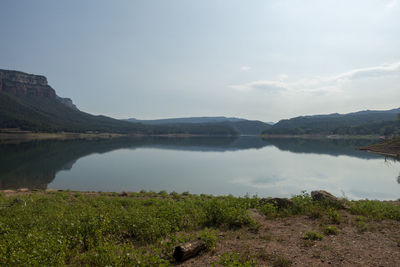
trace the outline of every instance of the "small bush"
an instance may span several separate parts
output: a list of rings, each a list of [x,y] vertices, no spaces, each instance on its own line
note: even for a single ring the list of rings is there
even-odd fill
[[[258,211],[264,215],[264,216],[268,218],[272,218],[276,217],[277,213],[277,207],[270,203],[266,203],[258,207]]]
[[[341,220],[341,216],[338,212],[337,210],[331,208],[331,209],[328,210],[328,216],[331,223],[336,224],[340,224]]]
[[[368,224],[366,222],[366,218],[362,216],[357,216],[355,220],[355,225],[360,233],[362,233],[368,230]]]
[[[326,226],[323,230],[324,234],[329,235],[334,235],[338,234],[339,231],[338,230],[336,226]]]
[[[259,230],[261,226],[259,222],[257,220],[250,218],[249,231],[253,233],[258,233]]]
[[[400,205],[394,205],[393,203],[377,201],[365,200],[363,201],[357,201],[351,202],[350,211],[353,214],[358,215],[362,215],[368,218],[376,220],[390,219],[400,221]]]
[[[292,265],[292,261],[281,256],[276,256],[272,263],[272,266],[275,267],[288,267]]]
[[[202,231],[199,235],[199,238],[205,243],[206,249],[210,251],[215,250],[217,238],[213,231],[207,228],[206,229]]]
[[[219,258],[218,262],[214,263],[213,261],[212,266],[218,266],[215,264],[219,264],[223,266],[236,267],[234,266],[240,267],[238,266],[245,267],[250,267],[257,266],[257,262],[256,261],[243,256],[236,252],[232,252],[230,253],[224,253],[223,255],[219,256]]]
[[[303,239],[308,240],[321,240],[323,239],[323,235],[316,232],[311,231],[308,231],[303,235]]]
[[[313,208],[315,209],[310,209],[312,210],[308,213],[310,214],[308,215],[310,219],[318,219],[322,217],[322,211],[319,209]]]

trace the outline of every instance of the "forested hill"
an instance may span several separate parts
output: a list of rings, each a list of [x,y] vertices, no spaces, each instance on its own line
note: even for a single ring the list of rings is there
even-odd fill
[[[18,128],[22,130],[50,132],[58,132],[62,131],[69,132],[104,132],[138,134],[187,134],[210,135],[237,135],[237,131],[226,125],[216,125],[212,124],[207,126],[199,124],[185,125],[146,125],[139,123],[132,123],[115,119],[101,115],[97,116],[86,113],[77,109],[70,99],[62,98],[58,97],[54,89],[48,85],[46,77],[42,76],[29,74],[17,71],[0,70],[0,128]]]
[[[191,127],[191,125],[198,124],[202,125],[205,127],[214,127],[218,125],[221,126],[230,128],[242,135],[258,135],[267,129],[271,128],[271,125],[267,123],[255,120],[248,120],[240,118],[218,116],[220,117],[198,117],[176,118],[165,119],[147,120],[127,119],[127,121],[138,123],[139,122],[148,125],[154,125],[174,127]]]
[[[399,132],[399,123],[397,119],[398,114],[400,114],[400,108],[382,111],[369,110],[345,114],[338,114],[338,113],[326,115],[302,116],[280,121],[267,130],[262,133],[266,134],[319,134],[358,135],[366,135],[370,134],[377,135],[391,135]]]

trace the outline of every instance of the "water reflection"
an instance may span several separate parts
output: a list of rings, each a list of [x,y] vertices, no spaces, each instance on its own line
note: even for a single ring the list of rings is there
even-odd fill
[[[375,142],[370,140],[284,139],[262,139],[253,137],[227,138],[155,138],[124,138],[105,140],[91,140],[39,141],[16,144],[0,144],[0,189],[12,189],[25,187],[35,189],[44,189],[50,184],[57,188],[79,190],[97,190],[110,191],[146,189],[186,190],[217,194],[230,193],[240,195],[251,192],[260,193],[260,189],[266,194],[289,195],[314,186],[342,187],[353,183],[348,179],[354,176],[360,182],[360,176],[367,175],[375,171],[377,176],[382,174],[381,164],[375,161],[383,162],[383,157],[354,149]],[[351,194],[356,197],[368,196],[380,198],[390,197],[386,192],[374,192],[372,175],[366,183],[369,189],[358,191],[359,187],[352,185]],[[394,162],[390,169],[397,168],[398,164]],[[364,160],[376,160],[372,163],[368,163]],[[400,184],[400,173],[396,179]],[[363,173],[368,167],[369,173]],[[314,163],[321,165],[318,169]],[[339,159],[334,160],[331,156]]]

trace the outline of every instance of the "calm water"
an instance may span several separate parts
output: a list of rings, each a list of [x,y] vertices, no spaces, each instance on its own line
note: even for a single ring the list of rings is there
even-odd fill
[[[339,196],[343,195],[352,199],[399,199],[400,193],[399,162],[365,152],[355,150],[355,147],[370,144],[368,140],[335,140],[263,139],[252,137],[239,138],[200,138],[178,139],[158,138],[85,141],[47,141],[0,145],[0,189],[12,189],[24,187],[66,189],[88,191],[121,191],[160,190],[221,195],[230,194],[242,196],[246,194],[264,196],[288,196],[299,193],[303,190],[323,189]]]

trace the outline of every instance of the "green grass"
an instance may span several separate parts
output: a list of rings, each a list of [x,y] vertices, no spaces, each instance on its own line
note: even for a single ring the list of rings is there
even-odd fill
[[[0,195],[0,262],[6,265],[62,265],[66,264],[79,265],[85,264],[92,265],[135,265],[139,262],[143,262],[145,266],[162,263],[168,264],[164,259],[168,259],[172,253],[172,248],[181,241],[176,237],[172,237],[175,233],[195,231],[206,227],[223,228],[235,228],[250,224],[251,220],[246,210],[252,206],[254,201],[250,198],[196,196],[187,194],[174,197],[169,195],[161,194],[157,197],[147,197],[145,192],[136,198],[124,197],[94,196],[66,192],[68,193],[38,194],[32,194],[8,198]],[[210,250],[215,246],[216,237],[210,230],[206,230],[199,236],[205,240]],[[12,206],[8,207],[17,197],[20,201]],[[175,240],[168,243],[164,239]]]
[[[176,245],[199,238],[206,242],[208,250],[214,250],[217,242],[216,231],[246,227],[253,232],[257,232],[261,225],[249,216],[249,209],[256,208],[269,219],[291,216],[312,216],[326,223],[340,223],[340,214],[336,208],[328,203],[314,202],[307,192],[291,198],[293,205],[287,208],[277,209],[272,204],[260,205],[258,197],[244,197],[240,198],[231,196],[217,197],[206,195],[179,194],[175,192],[169,193],[162,191],[158,193],[152,192],[128,193],[121,196],[116,193],[98,193],[94,195],[76,192],[66,192],[44,193],[40,191],[32,194],[8,196],[0,193],[0,263],[5,266],[26,265],[35,265],[58,266],[62,265],[117,266],[131,265],[136,266],[169,265],[172,260],[173,249]],[[389,202],[371,201],[346,201],[350,207],[349,212],[358,216],[354,224],[361,232],[367,230],[367,220],[400,220],[400,206]],[[226,264],[233,262],[254,265],[253,261],[231,254],[222,256],[218,264]],[[308,232],[304,237],[306,241],[320,239],[321,233]],[[330,226],[324,229],[324,233],[328,235],[335,232],[336,227]]]
[[[237,252],[233,252],[229,253],[224,253],[223,255],[219,256],[219,260],[217,262],[213,262],[211,266],[218,266],[237,267],[253,267],[258,266],[256,261],[253,259],[249,259],[245,256],[240,254]]]

